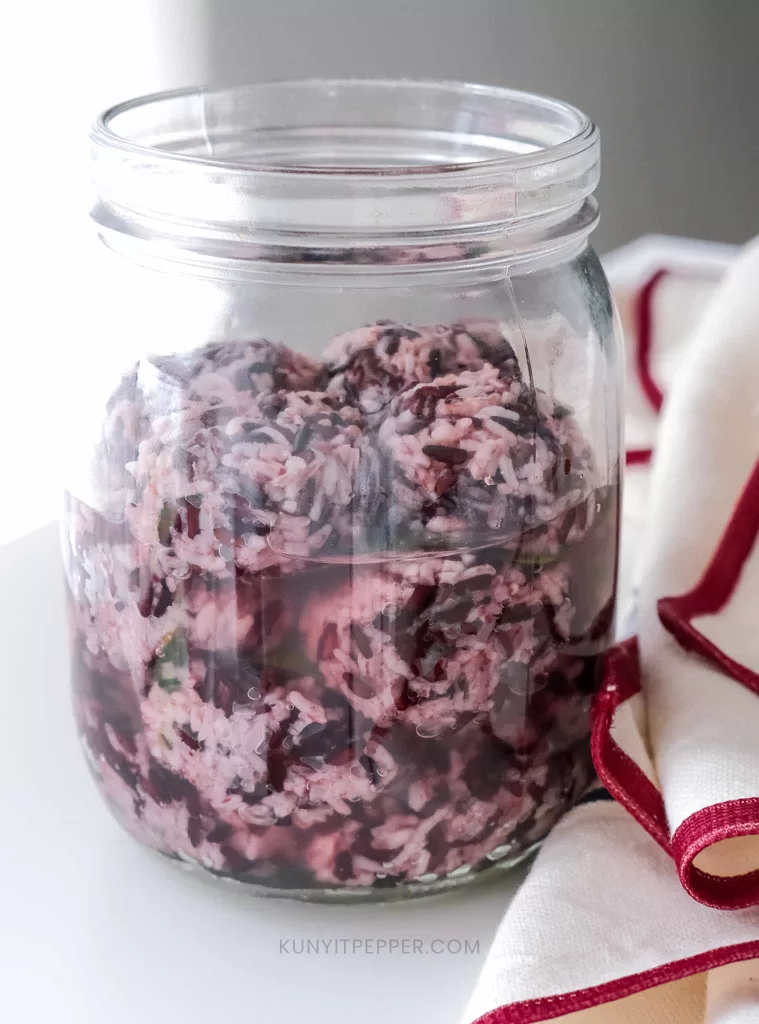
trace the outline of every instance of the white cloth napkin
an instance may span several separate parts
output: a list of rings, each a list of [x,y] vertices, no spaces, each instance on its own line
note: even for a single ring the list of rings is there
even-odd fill
[[[668,393],[656,447],[639,569],[635,616],[637,635],[614,649],[594,708],[593,751],[600,778],[618,803],[597,790],[551,834],[502,923],[464,1018],[465,1024],[524,1024],[555,1019],[592,1024],[759,1024],[759,573],[759,242],[748,247],[727,275],[686,344],[657,353],[657,330],[650,329],[635,368],[649,378],[633,381],[650,403],[642,429],[652,431],[659,394]],[[649,318],[659,276],[640,301]],[[645,472],[645,457],[634,456],[635,473]]]

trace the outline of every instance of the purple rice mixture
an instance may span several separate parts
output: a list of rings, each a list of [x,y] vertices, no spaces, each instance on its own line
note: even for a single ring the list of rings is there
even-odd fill
[[[589,781],[588,717],[596,660],[612,626],[608,590],[590,569],[614,563],[614,531],[602,527],[616,509],[616,493],[598,487],[592,454],[570,410],[524,380],[514,350],[493,321],[470,321],[445,328],[378,323],[334,339],[322,366],[269,341],[208,345],[190,354],[146,360],[127,375],[109,405],[98,461],[98,511],[70,497],[66,531],[77,716],[92,768],[119,818],[134,835],[158,850],[227,876],[280,889],[333,887],[383,888],[443,878],[454,871],[514,858],[541,839]]]

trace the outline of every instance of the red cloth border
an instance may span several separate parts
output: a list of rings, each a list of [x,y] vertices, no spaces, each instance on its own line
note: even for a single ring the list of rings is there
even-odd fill
[[[759,957],[759,939],[748,942],[719,948],[586,989],[559,995],[524,1001],[495,1009],[478,1018],[472,1024],[533,1024],[583,1010],[631,996],[639,992],[725,965]]]
[[[659,284],[667,277],[673,274],[678,275],[679,271],[666,268],[661,268],[653,273],[643,285],[636,296],[635,307],[637,332],[634,363],[641,388],[654,412],[658,416],[663,406],[666,396],[653,376],[652,365],[654,342],[654,322],[653,299]],[[625,458],[626,465],[631,466],[651,463],[653,455],[653,448],[628,449]],[[690,273],[689,277],[703,275]]]
[[[642,287],[637,296],[636,306],[637,320],[637,340],[635,364],[642,389],[652,407],[657,414],[661,411],[665,396],[653,377],[651,369],[653,346],[653,295],[661,281],[671,272],[666,269],[660,269],[654,273]]]
[[[670,272],[665,269],[660,269],[653,274],[641,288],[636,299],[636,337],[635,364],[641,387],[654,411],[658,415],[663,404],[664,395],[652,375],[651,367],[653,344],[653,296],[658,285]],[[653,456],[653,448],[627,450],[625,454],[625,463],[629,466],[650,464]]]
[[[675,861],[683,888],[698,901],[719,909],[736,909],[759,904],[759,871],[732,877],[712,876],[695,867],[694,860],[704,849],[721,840],[759,833],[759,798],[731,801],[705,808],[688,817],[670,838],[662,795],[637,764],[618,746],[611,733],[614,716],[620,705],[642,690],[636,636],[610,650],[605,659],[603,684],[595,697],[592,714],[592,755],[599,776],[614,797]],[[663,598],[657,606],[662,624],[685,649],[700,655],[759,695],[759,675],[730,658],[693,627],[691,618],[720,611],[728,601],[759,535],[759,465],[758,461],[706,572],[693,590],[678,597]],[[529,1000],[497,1008],[478,1018],[473,1024],[534,1024],[618,1000],[655,987],[731,963],[759,958],[759,940],[720,948],[575,992]],[[660,270],[642,287],[638,300],[638,342],[636,364],[643,391],[657,414],[665,397],[651,375],[651,355],[653,339],[652,296],[667,270]],[[625,453],[628,466],[651,462],[651,449],[634,449]]]
[[[728,602],[738,582],[744,566],[757,542],[759,531],[759,462],[758,460],[738,502],[730,522],[705,572],[695,587],[684,595],[660,599],[658,606],[659,617],[663,625],[686,651],[697,653],[727,675],[759,695],[759,674],[732,659],[694,627],[692,620],[699,616],[719,613]]]
[[[628,449],[625,454],[625,461],[627,466],[642,465],[648,465],[652,461],[653,453],[653,449]]]
[[[661,622],[683,648],[707,660],[719,670],[759,695],[759,675],[748,667],[734,660],[696,629],[692,620],[699,616],[719,613],[728,602],[737,585],[745,564],[755,547],[759,533],[759,462],[758,460],[738,502],[730,522],[706,570],[694,588],[685,594],[662,599],[658,605]],[[700,810],[682,822],[672,837],[672,851],[684,887],[696,900],[726,909],[734,909],[759,904],[759,870],[732,877],[710,875],[697,868],[693,861],[709,846],[723,840],[749,835],[759,835],[759,797],[726,802]]]
[[[613,738],[611,729],[618,707],[641,690],[641,682],[637,638],[633,637],[611,649],[605,657],[603,683],[595,697],[592,712],[591,752],[596,770],[601,780],[612,795],[667,853],[671,853],[670,837],[663,800],[660,792],[637,764],[622,749]]]
[[[696,867],[694,863],[697,856],[710,846],[725,839],[732,839],[749,835],[759,836],[759,797],[724,802],[701,809],[683,821],[672,836],[672,853],[682,885],[693,898],[712,907],[728,910],[740,909],[759,904],[759,869],[734,876],[715,876]]]
[[[716,842],[759,833],[759,797],[726,802],[699,810],[682,822],[670,839],[662,795],[636,763],[618,746],[611,733],[615,713],[621,704],[642,689],[637,642],[634,638],[612,649],[605,658],[603,683],[595,699],[592,720],[592,752],[596,770],[611,793],[674,860],[684,889],[697,901],[718,909],[737,909],[759,904],[759,870],[732,877],[714,876],[698,868],[694,863],[699,854]],[[701,614],[717,614],[728,601],[759,536],[759,464],[758,460],[710,563],[695,588],[683,595],[661,599],[658,606],[661,622],[683,648],[709,660],[718,669],[759,695],[759,675],[726,655],[693,626],[691,619]]]
[[[687,818],[670,837],[662,795],[638,765],[618,746],[611,733],[614,716],[621,705],[641,690],[641,682],[637,638],[632,638],[610,650],[606,658],[604,682],[593,703],[591,747],[595,767],[600,779],[612,795],[674,860],[682,886],[694,900],[714,908],[726,910],[741,909],[759,904],[759,870],[731,877],[715,876],[697,867],[694,862],[699,854],[716,842],[748,835],[759,835],[759,797],[725,802],[702,809]]]

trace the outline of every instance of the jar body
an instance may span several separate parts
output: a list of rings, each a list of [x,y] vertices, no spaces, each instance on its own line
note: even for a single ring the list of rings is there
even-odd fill
[[[103,408],[104,426],[90,495],[69,497],[65,530],[78,724],[100,785],[126,827],[150,846],[224,874],[279,890],[339,888],[361,892],[444,882],[453,872],[512,861],[538,842],[589,781],[588,720],[597,656],[611,638],[618,517],[618,359],[608,298],[593,253],[586,248],[565,263],[479,287],[371,289],[364,313],[342,314],[341,292],[314,287],[335,318],[327,326],[299,285],[252,282],[233,285],[144,269],[143,291],[124,297],[133,309],[153,309],[164,293],[173,311]],[[195,336],[206,290],[228,292],[227,313],[205,344]],[[300,348],[311,339],[313,363],[251,340],[262,337]],[[346,332],[327,373],[317,364],[320,346]],[[409,373],[384,395],[379,360]],[[296,308],[303,320],[300,338],[284,329]],[[274,306],[265,327],[249,311]],[[134,322],[132,338],[144,340],[151,327]],[[360,286],[347,305],[358,306],[368,293]],[[172,315],[179,330],[165,333]]]
[[[149,244],[126,254],[111,238],[103,250],[100,324],[115,341],[88,364],[89,406],[66,508],[64,535],[76,718],[100,790],[126,829],[153,849],[264,892],[315,898],[382,898],[435,891],[475,877],[486,867],[514,864],[539,842],[590,782],[589,715],[598,658],[612,638],[618,535],[620,355],[609,291],[595,255],[583,239],[536,256],[475,268],[454,258],[437,264],[326,266],[304,256],[280,266],[158,258]]]

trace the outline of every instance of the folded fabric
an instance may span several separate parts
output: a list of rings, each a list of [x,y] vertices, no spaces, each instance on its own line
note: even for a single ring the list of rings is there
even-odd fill
[[[646,359],[638,365],[648,373],[652,413],[665,404],[665,415],[657,434],[634,616],[638,634],[613,650],[594,708],[593,751],[598,774],[617,802],[601,799],[598,793],[568,816],[546,842],[526,882],[505,917],[465,1016],[465,1024],[523,1024],[552,1019],[597,1022],[746,1024],[759,1021],[759,865],[759,288],[759,244],[753,243],[731,269],[686,345],[657,359],[655,330],[648,333]],[[668,366],[669,392],[656,377],[654,367]]]
[[[463,1019],[466,1024],[528,1024],[556,1019],[588,1024],[755,1024],[759,1019],[759,962],[740,963],[741,989],[730,966],[759,955],[759,914],[754,909],[725,913],[694,902],[682,888],[668,856],[617,802],[600,800],[578,806],[551,834],[504,918]]]
[[[649,516],[650,464],[665,395],[672,389],[685,342],[690,338],[727,269],[740,251],[735,247],[657,236],[646,236],[611,254],[607,261],[627,344],[625,348],[626,378],[625,410],[627,471],[624,492],[624,512],[619,590],[623,625],[627,621],[629,589],[639,569],[639,550]]]

